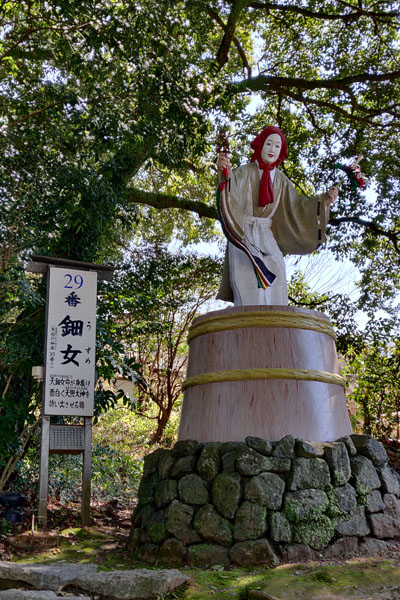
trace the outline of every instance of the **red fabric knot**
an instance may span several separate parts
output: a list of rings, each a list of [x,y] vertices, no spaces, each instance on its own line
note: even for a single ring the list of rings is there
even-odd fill
[[[219,183],[218,188],[219,190],[223,191],[223,190],[228,183],[229,179],[229,168],[227,167],[226,166],[223,170],[223,175],[224,173],[225,180]]]
[[[285,136],[281,130],[277,127],[269,126],[262,131],[251,143],[251,147],[254,151],[249,162],[258,162],[259,168],[263,170],[259,188],[259,205],[263,207],[268,204],[273,202],[273,187],[270,172],[284,160],[287,158],[288,154],[286,140]],[[274,163],[266,163],[261,159],[261,154],[264,143],[267,137],[272,134],[277,134],[281,137],[282,145],[279,157]]]

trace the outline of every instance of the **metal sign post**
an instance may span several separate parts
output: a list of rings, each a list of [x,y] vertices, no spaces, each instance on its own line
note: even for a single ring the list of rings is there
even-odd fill
[[[40,466],[38,525],[47,525],[48,473],[49,453],[83,453],[82,494],[81,517],[84,525],[90,525],[91,452],[92,430],[92,420],[94,405],[96,322],[97,279],[111,279],[114,268],[106,266],[46,257],[33,257],[34,261],[29,264],[27,270],[34,272],[46,272],[48,276],[47,287],[44,384],[43,399]],[[74,416],[83,419],[83,425],[54,425],[50,423],[51,416]]]

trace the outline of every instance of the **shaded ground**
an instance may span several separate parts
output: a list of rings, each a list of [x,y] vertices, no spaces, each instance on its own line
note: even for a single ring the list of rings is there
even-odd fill
[[[293,565],[287,564],[272,568],[244,568],[228,570],[211,570],[180,568],[192,578],[189,587],[168,597],[186,600],[202,600],[206,598],[217,600],[263,598],[267,600],[400,600],[400,554],[388,553],[382,557],[355,557],[350,560]],[[60,560],[82,563],[86,562],[97,563],[101,569],[115,569],[149,566],[131,562],[124,548],[128,536],[133,506],[121,506],[116,501],[109,503],[99,503],[92,505],[93,526],[89,528],[80,528],[80,504],[54,502],[49,505],[48,520],[49,526],[46,530],[32,531],[32,515],[28,507],[22,524],[13,525],[13,530],[0,537],[0,559],[22,562],[52,562]]]
[[[124,555],[124,548],[129,532],[134,504],[127,506],[120,506],[118,500],[110,502],[91,502],[91,509],[92,526],[88,528],[81,528],[80,503],[53,501],[48,503],[48,523],[46,528],[38,529],[35,517],[35,510],[29,504],[23,509],[23,522],[7,526],[3,521],[3,529],[7,532],[0,536],[0,560],[24,560],[34,552],[36,558],[39,552],[44,560],[48,552],[53,558],[60,554],[77,555],[74,560],[85,558],[87,562],[95,561],[101,563],[103,559],[103,554],[108,554],[112,550]],[[87,549],[87,556],[82,556],[85,552],[85,539],[91,540]],[[69,560],[64,555],[62,559]]]

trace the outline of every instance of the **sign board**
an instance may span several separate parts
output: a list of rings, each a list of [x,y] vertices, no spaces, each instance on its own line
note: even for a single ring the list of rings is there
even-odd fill
[[[96,307],[97,287],[97,272],[78,270],[69,268],[49,267],[46,343],[46,351],[44,397],[44,415],[72,415],[88,417],[93,415],[95,374]]]

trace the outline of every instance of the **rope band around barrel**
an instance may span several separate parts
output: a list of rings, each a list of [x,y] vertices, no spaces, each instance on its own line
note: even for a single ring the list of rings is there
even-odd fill
[[[253,369],[227,370],[211,372],[191,377],[185,380],[182,385],[182,392],[191,387],[211,383],[218,383],[232,381],[281,379],[313,381],[338,385],[345,387],[346,383],[345,379],[340,375],[323,371],[301,369],[271,368],[255,368]]]
[[[261,314],[255,311],[250,311],[239,315],[235,313],[228,315],[220,315],[203,319],[191,326],[188,336],[188,342],[200,335],[234,329],[254,327],[270,328],[274,327],[285,328],[291,328],[311,330],[328,335],[334,339],[336,338],[332,325],[328,319],[315,316],[297,314],[281,311],[270,311],[267,313]]]

